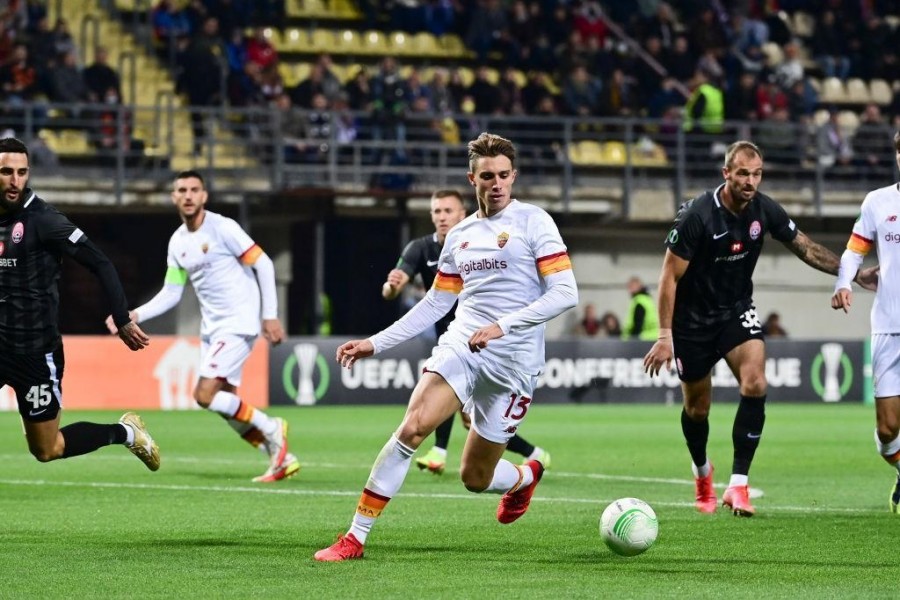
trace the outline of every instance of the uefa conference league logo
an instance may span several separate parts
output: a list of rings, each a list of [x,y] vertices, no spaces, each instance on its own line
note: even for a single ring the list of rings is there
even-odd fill
[[[282,371],[282,383],[286,393],[297,405],[306,406],[313,405],[325,395],[330,383],[330,373],[326,359],[319,353],[318,346],[312,343],[302,343],[294,345],[292,354],[285,361]],[[319,380],[318,385],[314,385],[313,375],[318,368]],[[297,373],[297,380],[295,385],[294,375],[295,365]]]
[[[811,383],[816,393],[826,402],[837,402],[848,392],[853,380],[853,369],[852,362],[844,351],[842,344],[835,342],[823,343],[818,354],[813,360],[810,370]],[[843,378],[839,378],[839,373],[843,370]]]

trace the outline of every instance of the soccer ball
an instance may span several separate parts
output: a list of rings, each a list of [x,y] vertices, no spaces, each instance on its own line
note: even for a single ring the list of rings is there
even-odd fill
[[[656,540],[658,533],[658,522],[654,510],[644,501],[634,498],[621,498],[608,505],[602,513],[599,526],[601,538],[610,549],[617,554],[624,556],[634,556],[640,554],[650,548]]]

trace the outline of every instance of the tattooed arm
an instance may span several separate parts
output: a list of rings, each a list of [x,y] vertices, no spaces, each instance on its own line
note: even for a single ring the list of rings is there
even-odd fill
[[[840,265],[840,258],[830,250],[812,240],[801,231],[791,242],[786,242],[785,246],[805,263],[816,269],[837,276]],[[856,283],[865,289],[873,291],[877,288],[878,266],[859,270],[853,280]]]
[[[837,275],[840,264],[840,259],[835,253],[810,239],[806,234],[801,231],[792,241],[785,243],[786,247],[805,263],[816,269],[833,275]]]

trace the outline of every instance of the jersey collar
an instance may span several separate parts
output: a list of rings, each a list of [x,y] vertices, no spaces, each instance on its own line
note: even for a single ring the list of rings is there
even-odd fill
[[[27,198],[23,204],[23,209],[28,207],[30,203],[34,200],[36,196],[34,192],[30,188],[26,188],[25,191],[29,194]]]
[[[724,188],[725,184],[723,183],[714,190],[713,195],[715,203],[718,208],[722,208],[722,204],[720,200],[720,191]]]

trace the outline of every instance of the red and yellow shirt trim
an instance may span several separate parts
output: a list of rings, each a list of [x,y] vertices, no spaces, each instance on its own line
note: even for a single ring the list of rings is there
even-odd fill
[[[852,251],[862,255],[867,255],[873,246],[873,241],[863,237],[853,232],[847,244],[847,248]]]
[[[263,253],[262,248],[257,244],[255,244],[249,248],[239,257],[239,261],[243,264],[247,266],[252,266]]]
[[[536,261],[539,272],[542,277],[546,277],[552,274],[567,270],[571,270],[572,266],[568,253],[564,251],[559,253],[554,254],[539,258]]]
[[[445,273],[439,270],[433,284],[434,290],[448,292],[459,295],[463,288],[463,284],[462,277],[458,274],[451,274]]]

